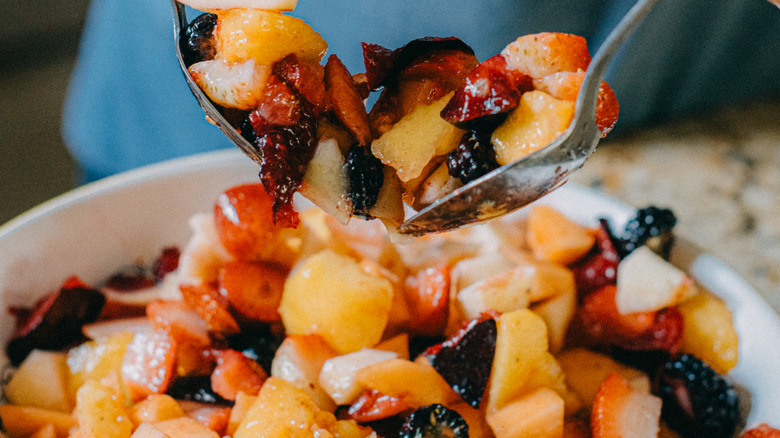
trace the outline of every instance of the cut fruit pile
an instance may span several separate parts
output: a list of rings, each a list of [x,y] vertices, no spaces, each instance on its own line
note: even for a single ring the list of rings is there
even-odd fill
[[[292,229],[273,224],[272,199],[259,183],[230,187],[215,200],[213,211],[192,217],[193,237],[180,252],[168,247],[154,265],[115,273],[98,290],[73,278],[30,308],[12,308],[19,324],[6,350],[17,369],[4,389],[9,403],[0,406],[3,429],[12,437],[323,437],[658,437],[733,437],[744,415],[727,372],[737,364],[737,340],[729,308],[664,259],[675,221],[672,212],[652,207],[640,210],[624,231],[612,229],[607,219],[583,227],[548,206],[534,206],[525,216],[511,215],[481,227],[422,238],[407,245],[394,245],[378,222],[357,221],[347,227],[316,208],[301,211],[302,226]],[[745,436],[773,436],[766,425]]]
[[[231,124],[251,143],[260,158],[260,180],[273,199],[274,223],[295,228],[300,220],[293,206],[293,194],[298,192],[345,224],[352,216],[380,219],[393,232],[405,218],[405,204],[418,211],[461,186],[505,164],[511,163],[547,146],[567,129],[574,116],[574,103],[591,59],[584,38],[564,33],[544,33],[521,36],[500,53],[480,63],[469,45],[456,38],[420,38],[394,50],[363,42],[365,73],[351,74],[336,55],[330,55],[322,66],[328,43],[304,21],[282,12],[294,9],[295,2],[252,1],[190,0],[183,2],[208,12],[196,18],[182,33],[180,47],[190,75]],[[611,130],[618,118],[618,103],[609,85],[602,83],[596,113],[597,125],[604,136]],[[369,111],[366,100],[373,91],[381,94]]]

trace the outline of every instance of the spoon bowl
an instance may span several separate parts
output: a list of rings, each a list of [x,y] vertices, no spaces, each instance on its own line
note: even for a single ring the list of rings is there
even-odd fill
[[[639,0],[627,13],[601,46],[593,58],[587,71],[576,101],[574,118],[565,132],[548,146],[524,158],[501,167],[457,189],[406,219],[399,228],[400,233],[416,236],[455,229],[463,226],[480,223],[516,210],[542,197],[564,184],[572,173],[579,169],[596,148],[602,135],[595,122],[595,114],[599,90],[606,68],[622,44],[661,0]],[[231,126],[196,83],[186,68],[179,43],[182,30],[188,25],[185,6],[174,0],[170,0],[173,12],[173,24],[177,56],[187,84],[210,122],[218,127],[236,146],[258,164],[262,161],[256,149]]]

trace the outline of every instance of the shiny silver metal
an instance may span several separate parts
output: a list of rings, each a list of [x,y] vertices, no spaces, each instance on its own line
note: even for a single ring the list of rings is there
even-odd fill
[[[581,167],[595,149],[602,135],[595,124],[595,112],[599,88],[606,69],[616,52],[647,15],[661,0],[639,0],[610,34],[594,56],[587,71],[576,102],[574,119],[566,132],[547,147],[518,161],[505,165],[454,191],[408,218],[399,229],[402,234],[420,235],[451,230],[467,225],[479,223],[514,211],[540,198],[565,183],[570,175]],[[172,5],[175,43],[177,56],[186,81],[209,121],[215,125],[250,158],[260,164],[261,160],[255,148],[230,125],[193,80],[184,64],[179,43],[181,32],[188,24],[185,6],[174,0],[170,0]]]
[[[624,17],[603,43],[591,61],[576,101],[574,120],[566,131],[549,146],[515,162],[505,165],[454,191],[408,218],[399,229],[402,234],[419,235],[450,230],[467,225],[479,223],[514,211],[540,198],[565,183],[570,175],[581,167],[596,148],[601,136],[595,122],[595,112],[599,88],[608,65],[622,44],[661,0],[639,0]]]
[[[208,121],[216,126],[240,149],[249,157],[259,164],[261,159],[256,149],[231,126],[194,81],[188,70],[184,63],[179,42],[182,30],[188,26],[189,22],[187,18],[186,7],[175,0],[170,0],[173,13],[173,28],[176,52],[178,60],[186,81],[192,93],[205,114]]]

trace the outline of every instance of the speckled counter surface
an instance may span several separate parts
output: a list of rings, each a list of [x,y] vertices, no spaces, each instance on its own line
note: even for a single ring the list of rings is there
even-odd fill
[[[606,139],[572,181],[595,188],[622,201],[638,207],[657,205],[673,209],[678,217],[677,232],[710,252],[732,267],[750,283],[780,313],[780,101],[738,107],[695,119],[660,126],[630,137]]]

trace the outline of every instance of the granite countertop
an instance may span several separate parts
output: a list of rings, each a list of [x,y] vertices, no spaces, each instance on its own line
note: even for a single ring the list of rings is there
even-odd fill
[[[677,233],[716,256],[734,269],[764,297],[776,311],[780,312],[780,122],[780,101],[760,103],[729,109],[704,117],[659,126],[629,137],[606,138],[583,168],[572,178],[573,182],[592,187],[636,207],[655,205],[672,209],[678,217]]]

